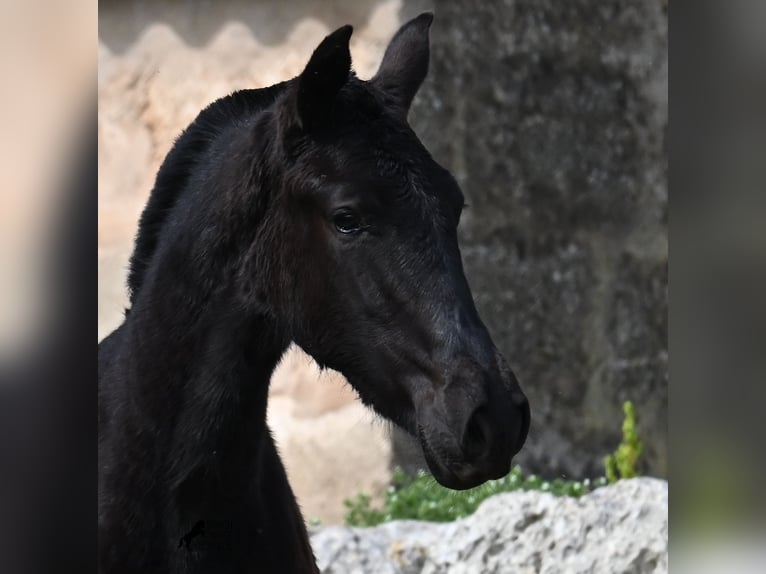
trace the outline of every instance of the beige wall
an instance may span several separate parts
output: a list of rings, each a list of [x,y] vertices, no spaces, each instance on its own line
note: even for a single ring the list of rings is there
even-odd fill
[[[102,5],[99,15],[99,248],[99,340],[119,324],[126,302],[126,271],[138,218],[150,191],[156,171],[175,138],[206,104],[237,89],[267,86],[297,75],[320,40],[336,27],[349,23],[355,26],[351,47],[354,68],[362,78],[373,75],[387,42],[402,20],[422,6],[414,2],[403,8],[398,0],[348,2],[267,0],[259,2],[121,2]],[[388,481],[391,448],[386,427],[358,403],[341,376],[336,373],[323,374],[297,349],[292,349],[274,374],[268,417],[305,517],[334,523],[342,520],[342,500],[360,491],[381,493]]]

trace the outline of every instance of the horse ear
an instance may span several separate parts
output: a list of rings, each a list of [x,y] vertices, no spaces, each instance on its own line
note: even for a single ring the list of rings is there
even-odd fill
[[[434,17],[432,13],[426,12],[409,21],[402,26],[389,43],[378,71],[371,81],[392,99],[402,116],[406,118],[407,113],[415,95],[427,74],[429,65],[429,30]]]
[[[326,37],[314,51],[306,67],[299,77],[296,102],[298,117],[303,128],[309,130],[327,120],[338,92],[347,81],[351,70],[351,57],[349,47],[349,42],[353,29],[349,24],[338,29]]]

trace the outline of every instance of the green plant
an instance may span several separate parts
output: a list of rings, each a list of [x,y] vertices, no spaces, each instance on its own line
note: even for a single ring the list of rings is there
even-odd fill
[[[643,450],[643,445],[638,436],[636,425],[636,416],[635,409],[631,401],[627,401],[623,404],[624,420],[622,426],[622,441],[615,452],[604,459],[606,477],[609,483],[613,483],[620,479],[636,477],[636,464]]]
[[[359,493],[354,499],[348,499],[344,500],[344,505],[347,509],[345,516],[345,523],[352,526],[371,526],[379,524],[384,521],[384,513],[371,507],[371,497],[363,493]]]

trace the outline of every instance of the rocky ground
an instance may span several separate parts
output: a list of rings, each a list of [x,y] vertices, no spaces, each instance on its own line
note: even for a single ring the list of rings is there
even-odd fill
[[[659,479],[639,478],[622,481],[597,490],[579,499],[555,496],[541,492],[523,492],[500,494],[485,501],[473,515],[451,523],[433,523],[413,521],[395,521],[372,528],[355,528],[332,526],[314,528],[311,533],[315,555],[324,574],[457,574],[512,573],[517,574],[664,573],[668,571],[668,482]]]

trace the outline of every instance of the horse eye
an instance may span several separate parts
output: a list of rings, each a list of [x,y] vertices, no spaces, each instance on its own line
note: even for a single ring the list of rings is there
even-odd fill
[[[359,217],[352,212],[345,211],[336,215],[333,219],[334,226],[340,233],[351,234],[361,230],[361,223]]]

